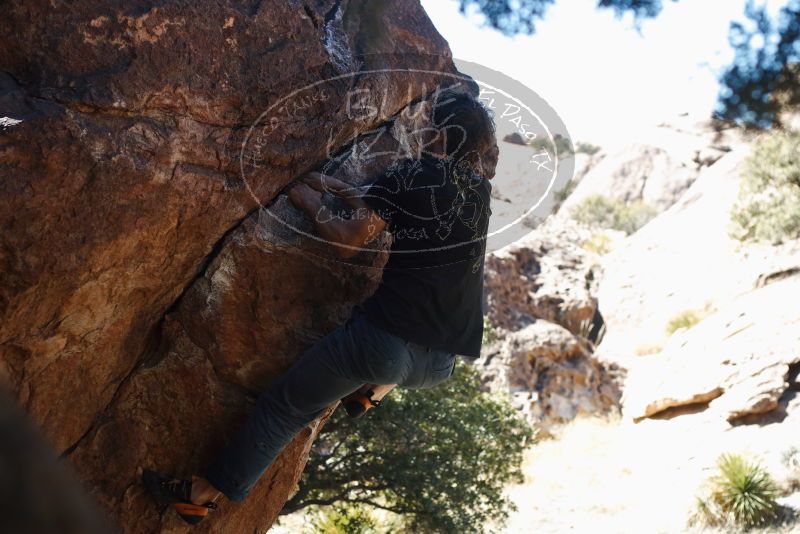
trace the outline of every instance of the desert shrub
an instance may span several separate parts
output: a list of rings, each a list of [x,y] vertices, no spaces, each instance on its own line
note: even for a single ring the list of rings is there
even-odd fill
[[[777,243],[786,240],[800,237],[800,156],[800,132],[781,132],[762,139],[756,143],[752,153],[744,163],[743,174],[738,198],[731,213],[732,224],[730,233],[733,238],[744,241],[750,240]]]
[[[681,312],[668,321],[666,328],[667,333],[671,335],[681,328],[689,329],[699,323],[702,318],[698,312],[691,310],[688,310]]]
[[[576,145],[575,153],[583,153],[591,156],[595,154],[601,150],[601,147],[587,142],[578,142]]]
[[[554,211],[558,209],[565,200],[570,196],[577,186],[578,182],[574,180],[570,180],[562,189],[558,190],[554,193],[555,204]]]
[[[800,447],[792,446],[782,454],[782,462],[788,469],[800,471]]]
[[[607,254],[611,249],[612,240],[607,234],[601,233],[595,233],[588,239],[582,243],[582,248],[590,252],[600,255]]]
[[[483,322],[483,335],[482,340],[483,344],[487,344],[492,343],[498,340],[499,336],[498,332],[496,328],[492,323],[488,315],[484,315]]]
[[[309,532],[316,534],[377,534],[379,530],[377,522],[365,506],[348,504],[338,504],[321,511],[316,517],[311,520]]]
[[[691,523],[702,523],[710,526],[741,527],[747,528],[765,525],[777,519],[778,505],[775,499],[777,495],[777,487],[767,472],[758,464],[747,462],[742,456],[734,454],[722,454],[717,462],[718,473],[707,481],[708,487],[704,495],[698,497],[696,501],[696,511],[690,519]]]
[[[574,219],[584,224],[623,231],[627,234],[632,234],[652,219],[656,214],[655,209],[640,200],[627,203],[621,200],[609,198],[602,195],[591,195],[572,208],[570,215]]]
[[[574,153],[574,149],[571,142],[568,138],[555,134],[552,139],[545,137],[538,137],[528,144],[535,152],[539,153],[545,151],[552,156],[557,152],[558,159],[562,159]]]

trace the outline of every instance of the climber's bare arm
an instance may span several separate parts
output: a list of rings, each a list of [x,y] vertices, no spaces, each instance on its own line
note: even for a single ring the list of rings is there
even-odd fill
[[[288,192],[289,198],[294,205],[308,214],[321,237],[340,246],[336,247],[339,256],[346,259],[355,255],[365,244],[370,242],[386,227],[386,223],[361,199],[354,187],[334,178],[312,172]],[[322,191],[326,191],[341,197],[354,209],[351,218],[345,219],[332,212],[322,202]]]
[[[314,172],[304,177],[301,182],[289,190],[289,198],[294,205],[308,214],[322,237],[331,241],[348,245],[344,247],[336,247],[341,258],[348,258],[358,252],[358,248],[371,240],[385,228],[386,224],[360,197],[356,188],[349,184],[329,176]],[[321,193],[326,191],[340,197],[354,209],[357,216],[347,219],[331,217],[321,200]],[[374,391],[373,399],[380,400],[397,385],[364,384],[360,390],[366,391],[370,389]]]

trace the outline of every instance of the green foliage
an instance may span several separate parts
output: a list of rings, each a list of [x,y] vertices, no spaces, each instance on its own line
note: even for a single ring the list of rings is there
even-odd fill
[[[725,69],[720,78],[721,85],[718,114],[721,118],[737,120],[759,127],[780,126],[781,122],[780,111],[797,107],[800,102],[800,88],[797,65],[800,60],[800,0],[787,0],[776,16],[770,14],[763,2],[748,2],[745,6],[746,23],[733,22],[729,32],[729,41],[735,52],[732,64]]]
[[[482,343],[485,344],[493,343],[499,339],[499,335],[497,330],[491,322],[488,315],[484,315],[483,320],[483,330]]]
[[[769,475],[761,466],[747,462],[742,456],[733,454],[722,454],[717,462],[719,473],[708,480],[709,488],[706,495],[697,498],[695,515],[690,519],[694,523],[704,523],[711,526],[742,527],[747,528],[766,525],[777,518],[778,506],[776,501],[777,487]]]
[[[480,380],[477,372],[471,365],[459,362],[451,379],[438,387],[422,390],[395,389],[385,398],[379,408],[372,410],[363,419],[349,420],[339,409],[324,427],[316,443],[297,492],[287,504],[284,514],[308,506],[349,502],[362,504],[400,514],[408,531],[442,533],[485,532],[487,522],[504,522],[515,505],[502,494],[507,484],[522,481],[521,465],[523,451],[537,440],[536,433],[503,398],[479,391]]]
[[[800,238],[800,156],[800,133],[783,132],[772,135],[761,140],[755,146],[753,152],[745,163],[739,197],[731,215],[732,223],[731,237],[741,240],[752,240],[778,243],[786,239]]]
[[[545,137],[538,137],[529,143],[528,146],[533,149],[535,153],[547,152],[551,157],[556,155],[559,160],[575,153],[570,139],[557,134],[555,134],[552,139]]]
[[[459,0],[461,13],[466,13],[468,9],[475,8],[477,12],[484,16],[484,24],[493,27],[509,36],[518,33],[533,34],[535,27],[535,21],[544,17],[548,7],[555,1],[553,0]]]
[[[611,249],[612,240],[606,233],[595,233],[582,244],[582,248],[590,252],[600,255],[607,254]]]
[[[459,0],[461,13],[473,10],[483,16],[484,24],[492,27],[509,36],[519,33],[532,34],[535,30],[535,22],[539,19],[543,19],[549,7],[556,0]],[[660,13],[662,6],[662,0],[598,0],[597,8],[613,9],[615,15],[620,16],[628,12],[632,12],[637,21],[643,18],[654,17]]]
[[[673,317],[668,323],[666,327],[667,333],[671,335],[679,329],[684,328],[689,329],[699,323],[702,318],[697,312],[690,310],[686,310]]]
[[[378,532],[378,525],[368,509],[362,505],[344,505],[339,504],[331,507],[311,522],[311,531],[315,534],[374,534]]]
[[[656,210],[640,200],[629,203],[619,200],[609,198],[602,195],[591,195],[572,208],[570,215],[574,219],[585,224],[623,231],[627,234],[632,234],[653,218],[656,214]]]
[[[571,180],[561,189],[555,192],[556,209],[561,206],[566,199],[572,194],[577,186],[578,182],[574,180]]]
[[[601,150],[601,147],[587,142],[577,142],[575,152],[578,153],[583,153],[591,156],[595,154]]]

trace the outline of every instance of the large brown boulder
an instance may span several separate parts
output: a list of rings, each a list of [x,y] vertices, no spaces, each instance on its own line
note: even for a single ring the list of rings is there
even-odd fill
[[[319,0],[302,5],[275,0],[252,2],[75,2],[56,8],[44,0],[4,2],[0,19],[0,125],[3,177],[0,188],[0,375],[56,449],[70,459],[89,488],[126,532],[181,531],[182,524],[155,509],[136,482],[142,465],[188,474],[205,464],[245,416],[249,402],[307,346],[346,318],[352,304],[366,298],[377,282],[383,254],[361,254],[353,265],[336,262],[326,246],[288,229],[287,224],[306,225],[282,196],[260,211],[292,178],[315,167],[356,135],[376,128],[443,81],[439,75],[367,73],[391,68],[455,72],[448,48],[416,1]],[[267,530],[302,472],[309,446],[324,416],[299,435],[269,470],[245,505],[225,506],[203,530],[238,532]],[[345,101],[353,94],[369,94],[377,113],[354,115]],[[363,180],[387,162],[376,160],[367,165],[343,166]],[[396,146],[398,139],[383,135],[378,142]]]

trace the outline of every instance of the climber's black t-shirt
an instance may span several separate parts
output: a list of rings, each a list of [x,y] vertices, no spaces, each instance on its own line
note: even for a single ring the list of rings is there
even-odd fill
[[[381,283],[375,293],[363,305],[367,318],[383,329],[421,345],[470,357],[479,357],[483,330],[483,268],[490,208],[491,185],[488,180],[472,172],[460,171],[449,162],[430,156],[396,161],[361,197],[389,226],[393,242]]]

